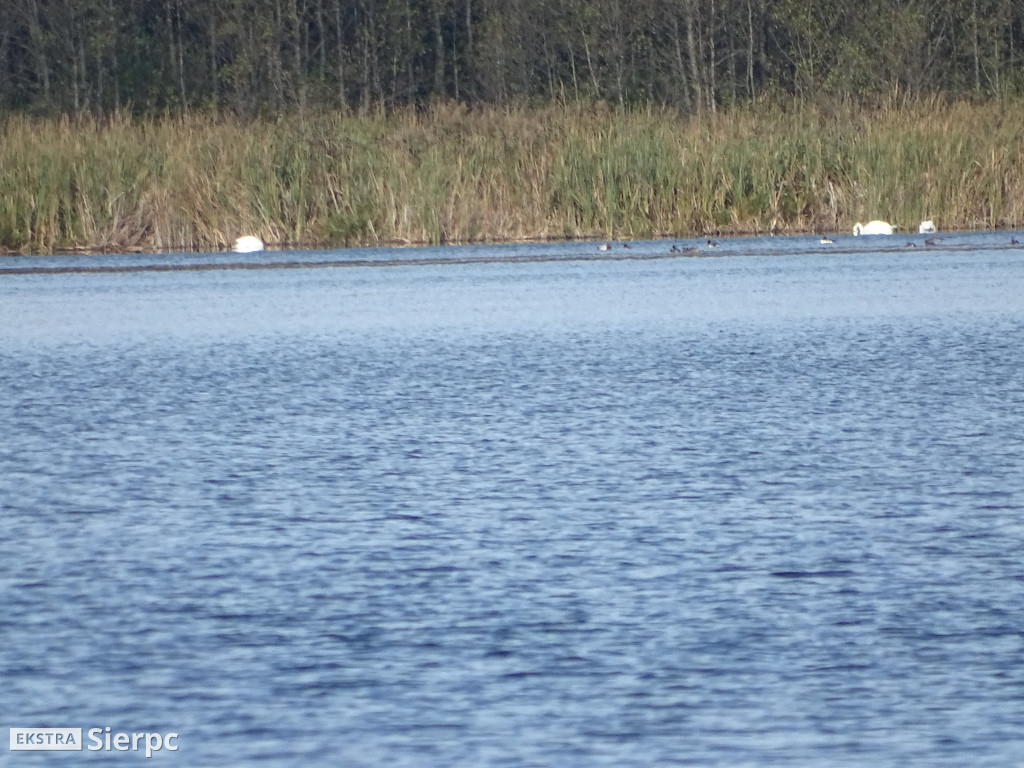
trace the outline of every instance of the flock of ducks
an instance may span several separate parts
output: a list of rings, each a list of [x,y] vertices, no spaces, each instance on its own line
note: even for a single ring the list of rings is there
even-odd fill
[[[900,228],[882,220],[873,220],[865,224],[858,222],[853,226],[853,236],[889,235],[893,234]],[[936,233],[937,229],[934,221],[929,219],[920,222],[917,233],[923,235]],[[673,244],[670,249],[670,253],[690,253],[699,252],[699,248],[695,246],[683,248]],[[943,240],[938,237],[930,237],[923,241],[925,246],[933,247],[940,244]],[[824,234],[819,241],[822,245],[829,245],[834,244],[835,240]],[[612,243],[603,243],[597,247],[603,251],[612,249]],[[1010,244],[1016,246],[1024,245],[1023,242],[1014,237],[1010,239]],[[708,239],[707,248],[715,248],[719,245],[716,241]],[[905,247],[912,248],[917,247],[916,242],[908,241]],[[629,244],[624,244],[623,248],[629,248]]]
[[[873,220],[865,224],[858,222],[853,227],[853,236],[892,235],[896,231],[897,227],[883,220]],[[245,235],[237,239],[232,248],[233,252],[240,253],[250,253],[259,252],[265,250],[265,245],[261,238],[253,235]],[[919,223],[918,234],[933,234],[937,231],[934,221],[930,220],[925,220]],[[670,253],[689,253],[698,252],[699,248],[695,246],[681,248],[673,243],[670,249]],[[929,238],[924,241],[925,246],[934,246],[941,242],[941,238]],[[605,242],[598,245],[599,250],[604,252],[612,250],[612,243]],[[826,235],[821,237],[820,243],[824,245],[833,244],[834,240]],[[708,239],[706,244],[708,248],[715,248],[719,245],[716,241]],[[908,242],[906,247],[916,247],[916,243]],[[630,249],[629,243],[624,243],[621,248]],[[1010,244],[1020,245],[1015,237]]]
[[[856,236],[891,235],[899,228],[883,220],[873,220],[865,224],[858,222],[854,225],[852,234]],[[925,220],[920,222],[918,230],[919,234],[934,234],[937,230],[933,220]],[[695,246],[683,248],[673,244],[670,249],[670,253],[688,253],[699,252],[699,248]],[[610,241],[598,244],[598,249],[605,252],[610,250],[614,247]],[[825,234],[820,240],[821,245],[835,244],[835,240]],[[941,242],[940,238],[929,238],[924,241],[925,246],[933,246]],[[706,243],[708,248],[717,248],[719,243],[710,239]],[[915,243],[908,242],[907,247],[915,247]],[[628,249],[630,247],[627,242],[621,246]]]

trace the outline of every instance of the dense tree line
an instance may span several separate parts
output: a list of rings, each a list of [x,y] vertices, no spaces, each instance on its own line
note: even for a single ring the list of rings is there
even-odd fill
[[[777,94],[870,101],[894,96],[912,99],[939,92],[956,96],[1004,96],[1024,92],[1024,2],[1009,0],[679,0],[0,0],[0,109],[35,112],[156,112],[214,108],[244,115],[311,108],[388,107],[451,99],[469,103],[600,100],[621,104],[658,103],[696,112]]]

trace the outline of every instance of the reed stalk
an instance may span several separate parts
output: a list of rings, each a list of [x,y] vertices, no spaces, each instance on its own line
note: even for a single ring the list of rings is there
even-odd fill
[[[123,116],[83,120],[10,117],[0,121],[0,252],[45,253],[66,250],[153,251],[225,249],[240,234],[256,234],[273,246],[294,247],[540,240],[558,238],[645,238],[746,233],[847,232],[855,221],[882,217],[908,230],[930,217],[943,229],[1019,228],[1024,211],[1024,104],[965,104],[933,100],[915,107],[874,111],[760,104],[702,117],[656,109],[624,110],[605,106],[471,109],[451,104],[387,114],[328,114],[250,122],[199,115],[142,120]]]

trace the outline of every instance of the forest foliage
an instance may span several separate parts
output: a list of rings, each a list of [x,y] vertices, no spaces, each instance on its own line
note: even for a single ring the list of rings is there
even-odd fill
[[[937,94],[954,98],[1003,98],[1024,93],[1024,4],[1014,0],[695,0],[142,0],[2,0],[0,15],[0,110],[36,114],[171,114],[200,110],[248,117],[318,109],[398,108],[453,100],[468,105],[604,102],[618,106],[657,105],[695,114],[776,96],[870,104],[894,99],[910,101]]]

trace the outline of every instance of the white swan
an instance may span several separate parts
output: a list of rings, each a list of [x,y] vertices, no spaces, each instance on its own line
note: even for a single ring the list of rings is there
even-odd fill
[[[863,235],[889,235],[893,234],[895,227],[887,222],[879,220],[873,220],[864,226],[859,222],[856,223],[853,229],[854,236]]]
[[[258,237],[250,235],[239,237],[235,242],[232,251],[239,253],[250,253],[264,250],[264,242]]]
[[[931,234],[936,232],[936,228],[934,222],[931,220],[925,220],[920,223],[919,228],[919,234]]]

